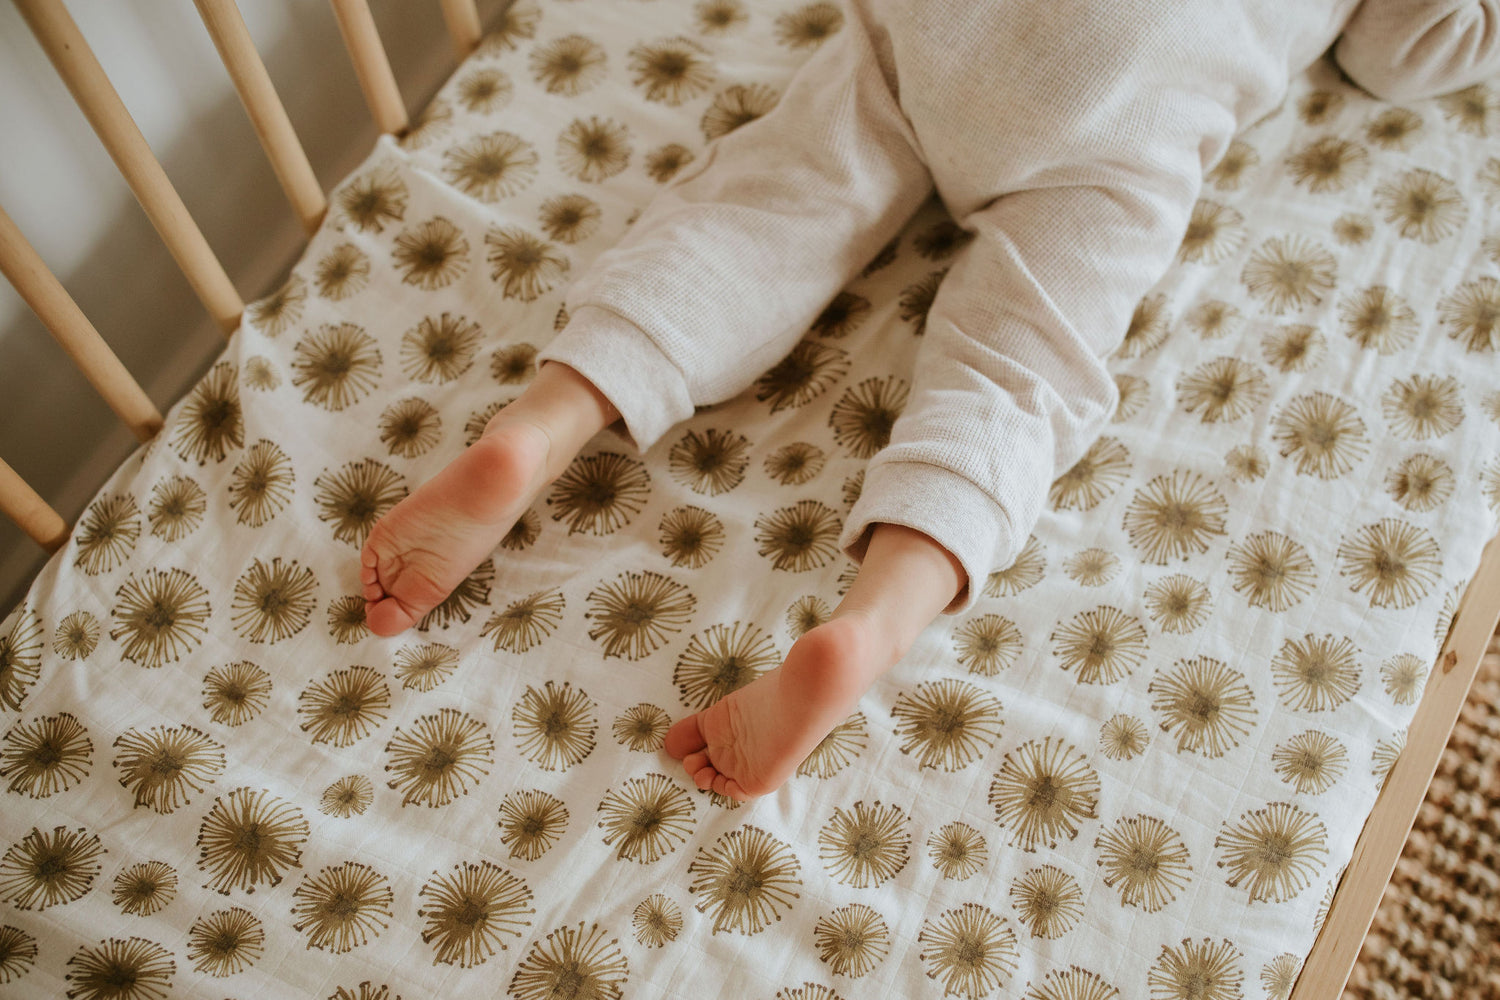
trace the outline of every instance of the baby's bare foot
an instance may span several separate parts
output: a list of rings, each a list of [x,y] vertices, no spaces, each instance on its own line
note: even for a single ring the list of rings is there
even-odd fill
[[[492,423],[481,439],[395,507],[375,525],[361,553],[361,580],[368,628],[377,635],[390,636],[407,629],[442,601],[496,546],[545,483],[550,446],[548,433],[534,423],[500,416]]]
[[[793,646],[784,663],[704,710],[677,722],[668,732],[664,746],[669,755],[680,760],[696,785],[741,801],[776,790],[831,730],[851,714],[869,684],[898,658],[863,617],[853,614],[834,619],[805,633]]]

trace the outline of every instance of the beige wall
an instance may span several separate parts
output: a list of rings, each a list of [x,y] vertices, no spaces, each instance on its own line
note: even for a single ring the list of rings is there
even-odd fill
[[[222,347],[222,338],[188,287],[12,4],[0,2],[0,202],[162,411],[186,390]],[[246,302],[273,287],[301,249],[302,235],[190,0],[68,0],[72,14]],[[135,443],[7,284],[0,281],[0,454],[71,522]],[[239,0],[245,19],[325,190],[362,160],[376,137],[327,0]],[[376,20],[409,109],[417,110],[453,68],[454,58],[435,0],[371,0]],[[0,516],[0,616],[14,604],[43,563],[41,550]],[[486,19],[504,4],[480,3]]]

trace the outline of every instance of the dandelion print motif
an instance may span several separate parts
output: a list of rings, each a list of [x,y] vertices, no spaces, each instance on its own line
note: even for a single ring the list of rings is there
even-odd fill
[[[646,100],[676,107],[706,91],[715,81],[715,75],[706,49],[690,39],[677,37],[654,42],[638,44],[629,51],[629,67],[634,85],[641,90]]]
[[[1325,733],[1310,730],[1298,734],[1285,742],[1277,745],[1272,755],[1273,768],[1280,779],[1291,785],[1298,794],[1320,794],[1329,789],[1344,773],[1347,767],[1348,752],[1339,741]]]
[[[692,879],[689,891],[697,896],[696,909],[712,917],[712,933],[731,931],[749,936],[764,930],[772,920],[778,921],[800,895],[795,888],[801,886],[800,867],[791,847],[758,827],[747,825],[720,835],[711,848],[701,848],[687,870]]]
[[[530,861],[536,860],[552,847],[565,831],[570,814],[562,800],[539,790],[511,792],[502,801],[499,812],[499,827],[502,832],[501,841],[509,849],[509,858]]]
[[[1402,297],[1389,287],[1376,285],[1340,301],[1339,312],[1343,333],[1362,348],[1373,350],[1381,356],[1390,356],[1410,346],[1419,331],[1416,313]]]
[[[867,298],[845,291],[840,291],[813,322],[810,332],[820,337],[830,339],[841,339],[855,330],[871,310],[871,303]]]
[[[768,635],[752,624],[714,625],[691,638],[686,649],[678,658],[673,677],[685,706],[694,711],[707,708],[731,692],[745,686],[781,662],[781,655]]]
[[[688,793],[661,773],[650,773],[643,777],[628,778],[619,788],[607,791],[598,808],[600,829],[604,831],[603,843],[614,848],[618,859],[650,864],[673,852],[689,838],[695,823],[695,807]]]
[[[7,925],[0,925],[0,985],[7,984],[24,976],[34,964],[38,951],[36,939],[18,928]]]
[[[637,942],[648,948],[659,948],[675,940],[683,925],[682,910],[673,900],[657,892],[637,905],[632,916],[632,924]]]
[[[1317,578],[1316,568],[1303,546],[1287,536],[1275,531],[1266,531],[1248,536],[1244,542],[1231,545],[1226,556],[1234,591],[1245,595],[1250,605],[1280,613],[1294,606],[1310,593]]]
[[[599,44],[582,35],[570,34],[532,49],[529,61],[531,73],[536,82],[549,93],[575,97],[591,88],[601,80],[605,72],[606,52]]]
[[[1189,328],[1197,332],[1202,339],[1207,340],[1224,337],[1237,329],[1240,313],[1236,307],[1224,300],[1210,299],[1199,303],[1187,312],[1184,318]]]
[[[1015,971],[1019,957],[1015,934],[1008,921],[981,904],[971,902],[943,912],[936,918],[925,920],[917,942],[925,946],[919,955],[929,978],[942,983],[945,998],[951,995],[973,1000],[988,996],[998,987],[1002,986]]]
[[[1037,984],[1028,983],[1028,988],[1021,1000],[1117,1000],[1122,995],[1100,975],[1076,965],[1070,965],[1067,970],[1053,969],[1048,971],[1044,978]]]
[[[419,382],[440,384],[455,380],[470,369],[482,335],[480,326],[464,317],[444,312],[439,317],[426,316],[412,329],[403,334],[400,353],[402,371],[409,378]]]
[[[883,807],[878,801],[868,806],[859,801],[849,810],[837,808],[819,833],[819,854],[825,869],[838,881],[856,888],[863,888],[882,885],[901,871],[909,859],[910,834],[907,828],[911,819],[900,807],[893,805]]]
[[[72,660],[86,659],[97,647],[101,631],[97,619],[87,612],[77,611],[66,615],[58,624],[54,633],[52,648],[54,653],[63,659]]]
[[[517,1000],[550,1000],[563,995],[596,1000],[620,1000],[623,987],[628,978],[628,962],[618,947],[618,939],[606,938],[608,932],[594,924],[587,928],[581,921],[576,928],[565,926],[548,933],[546,937],[534,943],[512,978],[508,993]]]
[[[840,772],[862,753],[868,742],[867,722],[863,713],[857,712],[832,729],[799,765],[796,772],[798,776],[828,778]]]
[[[894,423],[906,406],[909,388],[905,380],[891,376],[887,378],[869,378],[846,390],[830,412],[828,423],[836,442],[857,458],[868,459],[888,444]]]
[[[184,461],[203,465],[222,462],[229,452],[243,445],[244,424],[235,365],[220,361],[197,384],[182,405],[173,434],[173,448]]]
[[[1079,683],[1094,684],[1112,684],[1130,674],[1144,660],[1147,650],[1147,633],[1139,620],[1113,607],[1102,606],[1076,615],[1069,623],[1056,628],[1050,638],[1062,669],[1074,672]]]
[[[1270,238],[1255,250],[1241,272],[1241,280],[1251,295],[1262,303],[1267,310],[1277,315],[1315,305],[1335,286],[1337,263],[1333,255],[1319,244],[1299,234]]]
[[[1225,468],[1231,480],[1240,484],[1248,484],[1264,478],[1269,468],[1269,459],[1264,451],[1254,446],[1240,445],[1230,450],[1225,456]]]
[[[1178,262],[1209,265],[1220,263],[1238,249],[1244,238],[1243,214],[1227,205],[1207,199],[1199,199],[1193,207],[1183,239],[1178,249],[1177,258]]]
[[[1327,480],[1347,474],[1369,449],[1365,424],[1352,405],[1328,393],[1316,392],[1294,398],[1272,420],[1272,439],[1279,447],[1280,455],[1293,459],[1298,474],[1311,475]]]
[[[668,639],[668,634],[680,632],[690,619],[697,599],[685,586],[652,571],[622,573],[613,583],[601,585],[586,597],[590,608],[585,617],[593,621],[588,637],[602,644],[605,657],[620,656],[636,660],[653,652]]]
[[[171,952],[160,945],[143,938],[133,936],[127,939],[109,938],[92,947],[82,945],[67,963],[68,972],[64,978],[71,985],[67,993],[69,1000],[157,1000],[168,995],[177,968]]]
[[[989,573],[983,588],[983,595],[987,597],[1007,597],[1023,592],[1038,583],[1044,577],[1046,565],[1045,551],[1039,540],[1034,536],[1029,536],[1020,553],[1008,568]]]
[[[318,260],[315,271],[315,281],[320,296],[335,301],[343,301],[356,294],[367,285],[371,268],[369,258],[353,243],[342,243]]]
[[[800,573],[827,566],[838,553],[837,542],[843,523],[837,512],[816,500],[803,500],[791,506],[780,508],[770,514],[757,518],[754,524],[756,531],[755,539],[758,554],[770,560],[774,570]]]
[[[819,397],[833,385],[847,375],[851,365],[849,352],[815,340],[802,340],[787,355],[764,373],[755,383],[755,399],[769,403],[771,413],[802,406]]]
[[[1456,186],[1447,178],[1426,169],[1417,168],[1405,171],[1375,187],[1374,204],[1383,214],[1386,222],[1395,227],[1400,237],[1432,245],[1453,234],[1465,220],[1465,203]]]
[[[9,619],[9,628],[0,632],[0,709],[19,711],[29,688],[39,678],[43,628],[35,613],[23,605]]]
[[[516,742],[522,754],[545,770],[566,770],[586,758],[596,746],[595,738],[598,727],[597,706],[582,690],[573,688],[568,681],[559,685],[549,679],[540,689],[529,686],[512,710],[512,720]]]
[[[1251,145],[1237,139],[1231,142],[1218,162],[1206,175],[1206,179],[1221,191],[1229,191],[1238,190],[1246,177],[1260,162],[1260,155]]]
[[[656,183],[664,184],[672,180],[680,170],[695,159],[693,152],[687,147],[676,143],[672,143],[647,153],[645,164],[647,173]]]
[[[561,621],[565,603],[562,593],[556,589],[539,591],[513,602],[502,611],[491,616],[480,631],[481,637],[492,636],[496,652],[503,650],[519,654],[529,650],[551,635]]]
[[[1366,124],[1364,134],[1368,141],[1384,149],[1404,152],[1410,149],[1423,125],[1421,116],[1407,109],[1396,107],[1383,110]]]
[[[1123,818],[1099,834],[1093,845],[1099,856],[1096,861],[1106,886],[1119,889],[1122,905],[1138,907],[1148,913],[1157,912],[1175,899],[1192,878],[1189,852],[1180,835],[1160,819],[1143,815]]]
[[[261,921],[248,910],[239,906],[208,913],[194,922],[188,933],[187,961],[192,962],[195,971],[217,978],[224,978],[238,973],[252,966],[264,953],[265,933]]]
[[[390,690],[382,674],[368,667],[356,665],[329,673],[324,680],[310,685],[299,694],[298,716],[301,721],[300,729],[309,735],[313,743],[327,743],[337,747],[347,747],[364,738],[386,718],[391,704]]]
[[[1287,1000],[1296,981],[1301,965],[1298,956],[1288,953],[1277,956],[1262,969],[1260,980],[1262,987],[1267,991],[1267,1000]]]
[[[240,661],[213,668],[205,675],[202,706],[209,711],[211,720],[216,723],[235,727],[255,718],[266,705],[273,685],[268,673],[253,663],[246,661]]]
[[[1166,296],[1162,295],[1144,297],[1136,306],[1121,342],[1115,353],[1117,358],[1136,358],[1152,352],[1164,343],[1169,333]]]
[[[284,565],[280,557],[274,557],[268,565],[257,558],[236,582],[230,615],[236,634],[252,643],[274,643],[295,635],[308,625],[315,602],[316,582],[312,570],[291,559]]]
[[[107,572],[124,563],[134,548],[141,531],[139,511],[134,498],[128,493],[103,496],[88,508],[74,532],[74,540],[78,553],[73,564],[91,577]]]
[[[1360,144],[1332,136],[1327,136],[1310,143],[1295,152],[1287,158],[1286,163],[1294,183],[1305,187],[1312,193],[1336,193],[1344,190],[1362,178],[1369,164],[1369,151]]]
[[[749,439],[732,431],[709,429],[702,432],[690,431],[671,448],[668,457],[669,472],[676,481],[701,494],[718,495],[732,490],[742,482],[749,460]]]
[[[1065,472],[1050,485],[1047,502],[1056,510],[1090,510],[1115,492],[1128,476],[1131,468],[1130,452],[1120,441],[1111,437],[1101,437],[1092,443],[1086,452]]]
[[[913,324],[913,336],[925,336],[927,318],[935,301],[942,282],[948,270],[944,268],[930,273],[923,279],[905,288],[898,300],[899,314],[902,320]]]
[[[897,724],[895,732],[902,740],[900,749],[905,754],[916,755],[919,769],[938,768],[951,772],[963,769],[989,749],[999,737],[1002,725],[1000,700],[978,687],[956,679],[920,683],[912,693],[900,692],[890,714]]]
[[[458,190],[483,202],[491,203],[511,196],[526,188],[536,178],[539,156],[531,145],[513,133],[501,131],[474,137],[461,145],[446,150],[443,156],[443,176]]]
[[[958,881],[966,880],[980,870],[988,860],[988,850],[983,837],[976,829],[966,823],[954,821],[947,824],[930,835],[926,842],[931,863],[943,878]]]
[[[1413,375],[1408,378],[1394,381],[1381,398],[1383,414],[1391,428],[1399,437],[1409,440],[1424,440],[1447,435],[1462,422],[1464,414],[1458,381],[1454,377]]]
[[[1232,888],[1244,885],[1251,902],[1264,901],[1283,902],[1295,897],[1311,883],[1327,856],[1325,827],[1316,816],[1288,803],[1274,801],[1264,808],[1247,811],[1232,825],[1226,821],[1213,846],[1224,851],[1218,866],[1228,870],[1227,884]]]
[[[625,710],[613,723],[612,732],[617,742],[631,751],[653,753],[663,747],[665,735],[671,724],[671,718],[663,709],[648,703],[642,703]]]
[[[86,729],[71,713],[63,712],[56,715],[39,717],[29,722],[21,722],[6,731],[0,745],[0,779],[6,780],[8,792],[23,794],[33,799],[44,798],[66,791],[87,776],[91,767],[93,746]]]
[[[639,513],[649,497],[650,477],[643,463],[613,451],[576,458],[554,483],[546,502],[553,508],[553,521],[566,521],[570,534],[586,532],[595,535],[607,535],[630,523]]]
[[[569,272],[571,262],[555,246],[518,227],[511,226],[491,229],[486,234],[487,260],[491,267],[491,278],[500,286],[503,297],[529,303],[554,288]]]
[[[1354,593],[1368,593],[1371,607],[1403,609],[1410,607],[1424,598],[1438,581],[1441,570],[1441,552],[1435,539],[1425,530],[1396,518],[1387,518],[1360,528],[1341,542],[1337,555],[1340,572]]]
[[[366,944],[389,926],[394,895],[389,880],[376,870],[362,863],[347,861],[341,865],[325,868],[316,875],[307,875],[293,893],[292,915],[297,919],[292,930],[308,932],[308,949],[315,948],[341,954]]]
[[[1152,710],[1159,715],[1162,730],[1176,739],[1178,752],[1193,752],[1212,759],[1221,756],[1238,745],[1240,740],[1249,733],[1256,715],[1253,693],[1242,674],[1215,658],[1202,656],[1178,661],[1170,670],[1157,672],[1146,691],[1152,696]]]
[[[1464,344],[1468,352],[1493,352],[1500,348],[1500,280],[1489,276],[1482,276],[1477,279],[1463,284],[1441,300],[1438,307],[1439,317],[1450,338]]]
[[[710,35],[720,35],[743,23],[748,19],[742,0],[698,0],[694,8],[697,27],[700,32]]]
[[[815,478],[825,465],[826,456],[822,449],[808,442],[794,442],[778,449],[766,458],[764,468],[767,475],[782,485],[802,485]]]
[[[1042,741],[1030,740],[1006,755],[990,787],[988,801],[995,811],[997,822],[1011,831],[1011,844],[1031,853],[1042,843],[1053,849],[1060,838],[1074,839],[1083,820],[1094,818],[1100,787],[1098,775],[1081,753],[1061,740],[1048,737]]]
[[[420,803],[433,809],[447,805],[460,795],[466,795],[489,771],[494,762],[494,744],[485,724],[456,709],[444,708],[435,713],[419,717],[409,728],[397,728],[384,750],[389,760],[384,771],[392,776],[386,784],[403,795],[402,807]]]
[[[729,133],[769,112],[779,100],[780,92],[770,87],[758,84],[744,85],[737,84],[726,88],[715,97],[701,118],[700,127],[706,140],[711,141]]]
[[[207,887],[226,895],[235,888],[251,892],[261,883],[271,887],[278,886],[288,869],[301,867],[301,847],[306,842],[309,826],[301,810],[261,789],[241,786],[218,798],[200,824],[197,840],[199,851],[198,868],[209,876]]]
[[[179,569],[145,569],[138,575],[132,575],[116,590],[116,604],[111,611],[116,626],[109,635],[121,644],[123,658],[151,669],[175,662],[202,642],[211,610],[206,591],[191,574]],[[5,658],[0,649],[0,666]]]
[[[1302,97],[1297,103],[1297,113],[1302,122],[1309,125],[1324,124],[1337,116],[1344,106],[1345,99],[1341,93],[1325,90],[1313,90]]]
[[[304,402],[336,413],[362,400],[380,381],[382,358],[376,341],[360,327],[350,322],[336,325],[326,324],[299,340],[294,349],[292,383],[302,390]]]
[[[346,219],[362,232],[381,234],[388,223],[403,221],[408,199],[408,191],[398,171],[390,165],[380,165],[350,180],[338,191],[333,200]]]
[[[1105,721],[1100,728],[1100,747],[1105,756],[1112,760],[1129,760],[1142,753],[1149,742],[1149,733],[1146,727],[1138,718],[1125,714],[1115,714]]]
[[[1358,650],[1350,639],[1330,634],[1320,636],[1309,634],[1300,639],[1287,639],[1270,666],[1282,705],[1297,711],[1328,711],[1336,708],[1355,694],[1360,686],[1360,673],[1357,661]]]
[[[1242,985],[1245,973],[1240,964],[1243,956],[1230,941],[1205,938],[1200,943],[1184,938],[1178,947],[1162,946],[1161,954],[1148,972],[1147,982],[1151,992],[1151,1000],[1244,1000]]]
[[[1197,413],[1203,423],[1233,422],[1250,413],[1264,398],[1269,389],[1266,378],[1259,368],[1234,356],[1223,356],[1204,363],[1177,381],[1178,403],[1187,413]]]
[[[0,901],[10,902],[20,911],[41,910],[75,901],[90,892],[102,866],[98,859],[106,850],[97,836],[82,828],[72,830],[58,825],[49,833],[35,827],[23,838],[9,847],[0,859]]]
[[[553,197],[543,202],[539,209],[540,224],[550,239],[570,245],[582,242],[598,231],[602,218],[602,210],[596,202],[584,195],[570,194]],[[560,329],[567,324],[565,319],[556,329]]]
[[[557,164],[567,175],[586,183],[599,183],[624,171],[629,164],[631,149],[629,131],[625,126],[611,119],[592,116],[586,120],[581,118],[573,120],[559,135],[556,153]]]
[[[493,57],[518,48],[522,40],[534,39],[542,11],[532,0],[519,0],[505,7],[492,21],[478,51],[482,56]]]
[[[1380,674],[1386,693],[1395,705],[1414,705],[1420,699],[1428,672],[1428,664],[1418,656],[1404,652],[1382,663]]]
[[[434,949],[434,963],[470,968],[480,965],[508,945],[505,934],[519,938],[531,922],[533,893],[521,878],[487,860],[455,864],[452,874],[445,876],[436,873],[420,890],[419,897],[424,901],[417,911],[417,919],[424,922],[420,938]]]
[[[403,689],[421,691],[431,691],[441,684],[453,673],[459,662],[459,650],[437,642],[404,647],[397,655],[394,662],[394,677],[401,681]]]
[[[319,811],[325,815],[345,819],[363,814],[373,800],[374,790],[371,780],[362,775],[350,775],[337,780],[324,789],[319,802]]]
[[[675,508],[663,516],[659,525],[659,543],[662,553],[674,567],[697,569],[707,564],[721,550],[726,534],[722,522],[710,512],[702,508],[688,505]]]
[[[1185,634],[1194,631],[1206,622],[1211,609],[1212,597],[1205,584],[1187,575],[1173,574],[1155,581],[1145,589],[1144,598],[1149,617],[1166,633]]]
[[[878,912],[863,904],[855,903],[837,909],[821,918],[813,929],[813,942],[820,959],[829,966],[829,973],[856,978],[869,974],[889,952],[889,931],[885,921]]]
[[[1131,545],[1139,551],[1144,562],[1154,565],[1164,565],[1171,559],[1184,559],[1207,551],[1212,537],[1224,535],[1228,504],[1211,482],[1191,471],[1180,469],[1169,475],[1157,475],[1143,488],[1137,491],[1126,511],[1123,524]]]
[[[965,622],[955,633],[954,642],[958,660],[972,674],[980,676],[993,676],[1014,664],[1021,652],[1023,641],[1019,630],[1011,620],[995,614],[986,614]]]
[[[295,324],[301,317],[307,294],[306,286],[302,279],[294,273],[288,277],[287,281],[271,294],[249,305],[245,311],[245,319],[270,337],[274,338]]]
[[[1094,547],[1076,553],[1063,561],[1063,569],[1068,577],[1081,585],[1093,587],[1104,585],[1111,581],[1119,571],[1121,564],[1117,556],[1105,549]]]
[[[152,535],[170,543],[180,541],[198,528],[207,509],[207,497],[201,486],[188,477],[174,476],[160,481],[153,489],[147,509],[147,516]],[[231,491],[235,488],[232,480]]]
[[[438,216],[403,230],[395,238],[392,255],[395,266],[401,272],[403,282],[423,290],[432,291],[447,287],[467,271],[470,245],[460,228],[448,219]]]
[[[537,348],[527,343],[519,343],[497,349],[491,357],[490,372],[495,381],[502,385],[511,385],[526,382],[535,375]]]
[[[1416,453],[1405,458],[1388,472],[1384,481],[1386,491],[1400,506],[1409,511],[1419,513],[1431,511],[1446,503],[1454,491],[1455,479],[1452,468],[1442,459],[1426,453]]]
[[[291,461],[278,445],[262,438],[249,448],[232,472],[229,487],[229,506],[237,515],[237,523],[253,528],[260,528],[284,509],[292,496],[295,477]]]
[[[314,482],[314,500],[318,507],[318,519],[331,524],[334,539],[358,547],[363,545],[375,523],[408,494],[403,477],[392,468],[376,460],[367,458],[348,463],[337,470],[325,470]]]
[[[1074,878],[1056,866],[1044,865],[1027,871],[1012,882],[1010,898],[1019,918],[1033,936],[1048,939],[1056,939],[1070,931],[1077,923],[1083,912],[1083,892]]]

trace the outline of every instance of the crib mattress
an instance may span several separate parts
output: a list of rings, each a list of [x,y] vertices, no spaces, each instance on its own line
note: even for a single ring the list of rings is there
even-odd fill
[[[1295,81],[1284,107],[1240,137],[1208,179],[1175,267],[1142,302],[1112,366],[1122,402],[1100,440],[1052,485],[1049,508],[1016,564],[989,577],[972,612],[938,620],[778,793],[743,806],[695,789],[660,747],[667,725],[768,669],[837,602],[854,569],[833,544],[882,432],[905,399],[926,305],[963,237],[935,201],[830,305],[792,355],[733,401],[704,409],[643,456],[612,431],[601,434],[454,595],[407,635],[381,640],[363,628],[356,553],[376,518],[465,447],[533,373],[535,353],[561,324],[565,286],[709,140],[769,109],[798,63],[842,23],[836,5],[699,0],[517,2],[400,143],[387,138],[331,196],[329,215],[284,286],[251,307],[220,360],[106,485],[0,633],[0,981],[7,995],[83,997],[770,997],[1284,998],[1288,993],[1402,737],[1500,501],[1500,159],[1490,154],[1500,103],[1491,87],[1398,108],[1371,100],[1321,63]]]

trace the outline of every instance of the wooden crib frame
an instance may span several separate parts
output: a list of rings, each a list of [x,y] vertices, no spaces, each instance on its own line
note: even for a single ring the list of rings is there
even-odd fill
[[[1477,573],[1465,591],[1398,758],[1360,836],[1322,928],[1291,994],[1291,1000],[1336,1000],[1342,992],[1478,668],[1488,640],[1500,618],[1500,538],[1486,545]],[[13,0],[201,301],[227,337],[239,326],[244,304],[60,0]],[[162,415],[0,207],[0,269],[114,411],[143,443],[162,430]],[[291,206],[308,234],[315,232],[327,209],[326,199],[233,0],[194,0]],[[366,0],[329,0],[370,111],[380,132],[399,135],[409,126],[404,105]],[[46,550],[54,553],[69,537],[69,525],[0,457],[0,509]],[[481,27],[474,0],[438,0],[459,60],[479,44]]]

